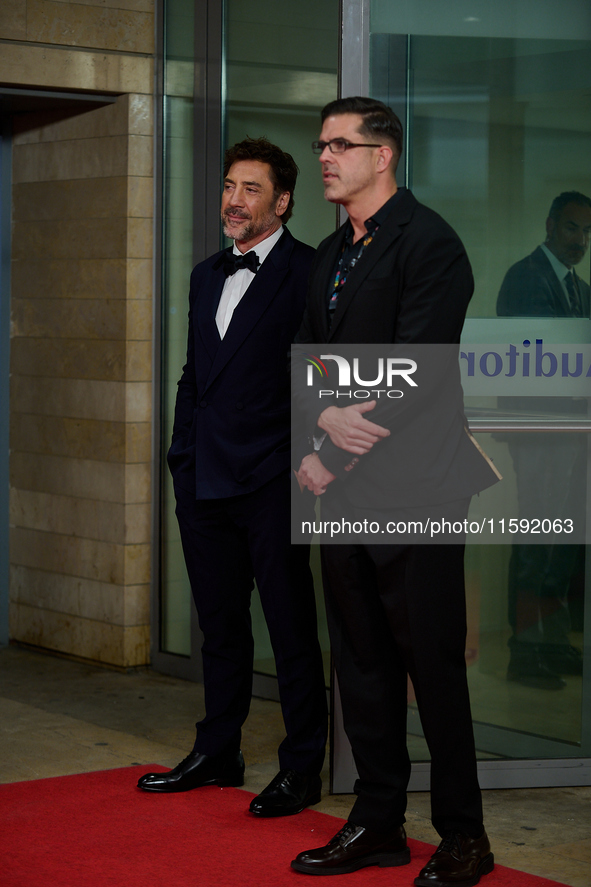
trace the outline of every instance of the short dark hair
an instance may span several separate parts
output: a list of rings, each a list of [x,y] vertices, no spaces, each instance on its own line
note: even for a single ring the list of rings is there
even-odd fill
[[[400,120],[393,110],[382,102],[368,97],[355,96],[335,100],[326,105],[321,112],[322,124],[329,116],[347,114],[356,114],[364,118],[358,132],[372,139],[380,139],[388,144],[393,149],[394,155],[393,168],[395,170],[403,148],[403,128]]]
[[[562,193],[553,200],[549,212],[549,217],[555,222],[559,220],[560,216],[566,205],[573,203],[591,208],[591,199],[579,192],[575,191],[562,192]]]
[[[292,156],[273,144],[265,136],[255,139],[248,137],[242,141],[230,147],[225,151],[223,173],[225,179],[233,163],[244,160],[253,160],[268,164],[270,168],[270,178],[273,184],[275,200],[284,192],[290,192],[290,198],[286,209],[280,218],[284,224],[291,218],[294,204],[294,191],[299,170]]]

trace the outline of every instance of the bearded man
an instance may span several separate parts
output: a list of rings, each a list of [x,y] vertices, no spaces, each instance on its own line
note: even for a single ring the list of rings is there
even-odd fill
[[[320,800],[322,767],[327,733],[327,706],[308,545],[290,546],[290,484],[295,481],[290,470],[290,395],[288,353],[304,311],[307,279],[315,250],[293,238],[284,225],[291,216],[298,169],[292,157],[265,139],[246,139],[226,151],[221,213],[224,232],[235,244],[194,267],[191,278],[187,360],[179,383],[172,440],[167,460],[174,479],[177,515],[185,559],[204,640],[202,649],[206,715],[198,722],[195,744],[191,754],[169,773],[146,774],[137,783],[142,790],[157,792],[185,791],[207,785],[242,786],[245,767],[240,747],[242,726],[248,714],[252,690],[253,644],[249,600],[256,580],[274,654],[286,736],[278,747],[279,773],[250,806],[250,812],[260,817],[295,814]]]

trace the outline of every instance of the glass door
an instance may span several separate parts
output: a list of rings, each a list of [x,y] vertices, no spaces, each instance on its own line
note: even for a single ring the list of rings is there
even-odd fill
[[[240,0],[225,0],[224,66],[225,76],[224,115],[224,145],[231,145],[247,137],[265,136],[293,155],[299,169],[294,214],[288,226],[294,237],[315,247],[336,227],[335,209],[323,199],[318,162],[311,150],[311,142],[318,137],[320,108],[337,97],[339,0],[308,0],[287,6],[268,0],[259,0],[246,4]],[[255,694],[275,696],[276,674],[273,653],[258,594],[255,590],[251,611],[255,644]],[[320,572],[318,547],[312,550],[311,562],[314,575],[321,646],[324,654],[327,684],[330,676],[330,655]]]
[[[586,784],[591,780],[591,661],[582,654],[591,641],[589,531],[589,406],[589,236],[591,232],[591,19],[588,3],[573,0],[566,11],[545,0],[534,4],[520,0],[491,5],[481,2],[371,0],[369,32],[369,94],[391,105],[404,123],[406,148],[398,172],[397,183],[409,185],[417,199],[439,212],[462,237],[474,270],[476,286],[462,340],[467,417],[478,441],[503,474],[504,482],[474,500],[470,516],[476,522],[493,521],[496,538],[469,537],[466,565],[469,622],[466,654],[482,786]],[[575,513],[579,524],[577,537],[551,533],[521,541],[497,520],[563,519]],[[410,687],[409,742],[414,762],[414,787],[426,788],[428,754]],[[347,744],[335,769],[335,789],[351,786]],[[569,297],[568,284],[560,275],[565,265],[575,269],[576,294]],[[581,355],[579,379],[575,379],[577,352]]]
[[[177,385],[186,354],[188,284],[192,266],[224,246],[219,218],[222,156],[225,148],[247,137],[265,136],[293,155],[299,169],[294,215],[288,226],[294,236],[314,247],[336,227],[335,209],[323,200],[318,161],[309,147],[318,134],[320,108],[337,96],[339,17],[339,0],[309,0],[288,6],[269,0],[227,0],[222,5],[206,0],[165,0],[162,28],[164,34],[161,124],[162,183],[161,380],[161,452],[156,483],[162,499],[158,521],[161,542],[155,571],[160,579],[159,600],[155,601],[153,662],[159,670],[195,679],[200,677],[201,643],[177,528],[173,488],[164,457],[170,441]],[[276,696],[275,666],[262,609],[255,590],[251,612],[255,642],[255,693],[267,696]],[[317,550],[311,555],[317,590],[321,640],[329,679],[329,654]]]
[[[9,120],[0,113],[0,646],[7,645],[9,638],[8,609],[9,605],[9,357],[10,335],[10,247],[11,197],[11,138]]]

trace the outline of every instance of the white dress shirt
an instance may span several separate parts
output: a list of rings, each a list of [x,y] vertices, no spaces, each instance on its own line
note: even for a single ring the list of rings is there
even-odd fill
[[[243,297],[255,276],[253,272],[245,268],[237,271],[232,275],[226,278],[216,314],[216,322],[220,336],[223,339],[230,323],[235,309]],[[277,231],[259,243],[248,252],[254,251],[259,259],[259,271],[264,261],[283,233],[282,224]],[[242,255],[234,242],[233,251],[234,255]]]

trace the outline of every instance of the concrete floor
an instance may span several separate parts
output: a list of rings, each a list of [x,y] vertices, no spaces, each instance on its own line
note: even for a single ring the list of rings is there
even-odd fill
[[[172,768],[193,746],[195,721],[203,712],[202,686],[144,670],[122,673],[13,646],[0,650],[0,782],[12,782],[140,764],[156,763]],[[591,887],[591,787],[484,791],[485,820],[497,863],[576,887]],[[276,702],[253,699],[250,716],[245,726],[242,746],[247,764],[245,789],[257,793],[269,782],[277,770],[276,749],[283,735],[281,713]],[[411,837],[435,844],[438,840],[429,820],[429,794],[413,793],[408,796],[407,831]],[[352,800],[350,795],[330,795],[325,792],[316,810],[346,818]],[[328,771],[323,778],[328,786]]]

